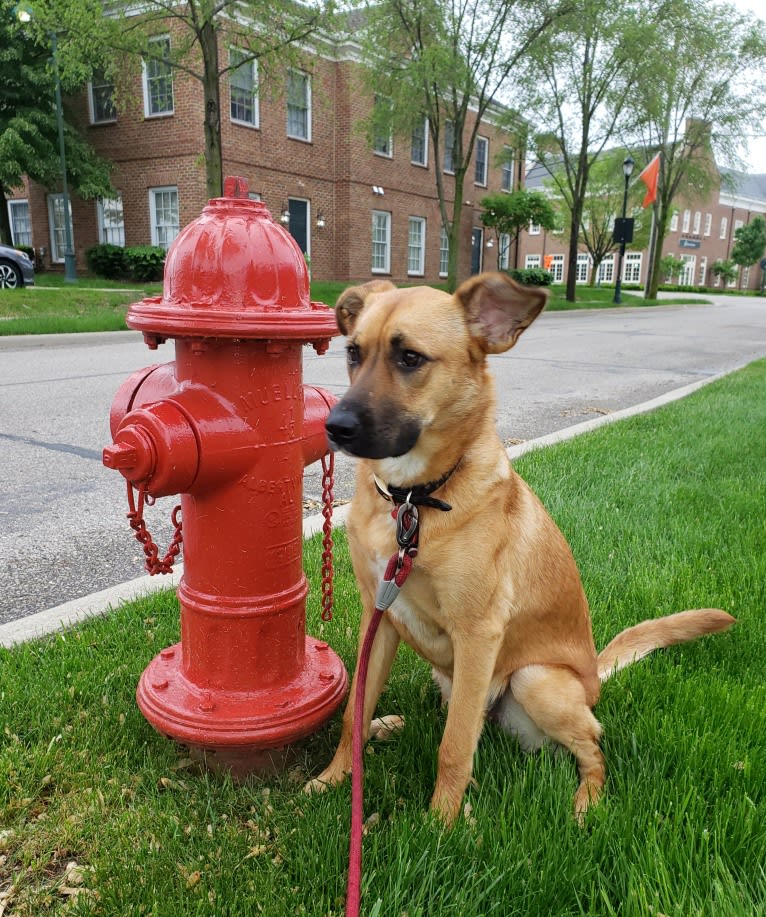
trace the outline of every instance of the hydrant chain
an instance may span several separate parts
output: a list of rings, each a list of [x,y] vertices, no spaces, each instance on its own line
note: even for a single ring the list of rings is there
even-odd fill
[[[330,452],[322,457],[322,501],[323,505],[322,514],[324,518],[323,530],[322,577],[322,608],[321,617],[324,622],[332,621],[333,611],[333,555],[332,522],[334,475],[334,453]]]
[[[177,505],[173,510],[171,516],[174,528],[174,534],[167,552],[162,560],[159,559],[159,550],[147,528],[143,516],[143,508],[145,504],[153,505],[154,499],[146,491],[145,485],[141,484],[138,489],[138,500],[136,504],[133,494],[133,485],[128,480],[127,491],[129,510],[127,516],[130,526],[134,530],[136,539],[142,544],[146,559],[145,568],[151,575],[172,573],[173,563],[180,552],[183,539],[182,524],[180,517],[181,506]]]

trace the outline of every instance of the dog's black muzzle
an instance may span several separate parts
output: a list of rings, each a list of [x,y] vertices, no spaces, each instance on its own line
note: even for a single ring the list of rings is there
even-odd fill
[[[331,448],[335,451],[341,451],[360,458],[379,459],[404,455],[414,447],[420,433],[420,422],[403,414],[392,405],[382,404],[373,410],[368,406],[346,397],[332,408],[326,422],[326,428]]]

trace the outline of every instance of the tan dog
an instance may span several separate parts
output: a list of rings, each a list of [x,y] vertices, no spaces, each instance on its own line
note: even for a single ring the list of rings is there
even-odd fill
[[[640,624],[621,633],[599,654],[595,651],[587,602],[569,545],[533,492],[512,469],[495,428],[495,391],[485,356],[508,350],[541,312],[548,296],[541,289],[522,287],[504,275],[487,273],[469,279],[452,295],[425,287],[398,290],[387,282],[374,282],[344,291],[336,306],[338,324],[348,338],[349,390],[328,416],[327,429],[333,446],[359,458],[356,490],[347,527],[351,553],[363,604],[362,637],[372,616],[377,587],[389,559],[397,548],[391,507],[378,488],[409,493],[412,502],[429,495],[420,506],[419,550],[408,580],[381,622],[370,657],[363,725],[365,735],[401,639],[430,663],[448,708],[431,808],[449,823],[458,815],[486,715],[517,737],[525,750],[537,749],[549,739],[576,755],[581,781],[573,802],[578,819],[599,798],[605,781],[605,766],[599,743],[602,728],[591,711],[599,697],[600,681],[655,649],[728,628],[735,619],[721,610],[688,611]],[[331,764],[306,789],[315,790],[340,782],[352,769],[353,684],[339,745]]]

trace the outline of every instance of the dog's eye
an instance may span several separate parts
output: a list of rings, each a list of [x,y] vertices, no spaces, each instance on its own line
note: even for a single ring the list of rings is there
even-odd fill
[[[410,350],[403,350],[399,358],[399,363],[403,368],[410,369],[416,369],[423,365],[426,361],[426,357],[416,351]]]
[[[347,359],[347,364],[350,366],[357,366],[361,361],[361,355],[359,346],[354,344],[349,344],[346,349]]]

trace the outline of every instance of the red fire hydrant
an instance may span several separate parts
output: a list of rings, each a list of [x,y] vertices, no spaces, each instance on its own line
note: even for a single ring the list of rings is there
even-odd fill
[[[163,296],[132,304],[127,319],[153,349],[170,337],[175,341],[175,362],[143,369],[126,380],[114,399],[110,419],[114,444],[104,449],[103,462],[127,478],[129,497],[137,488],[139,511],[131,506],[137,537],[152,544],[140,517],[144,500],[180,492],[183,533],[184,573],[177,591],[181,610],[181,643],[162,650],[143,672],[136,699],[145,717],[157,730],[238,775],[271,768],[289,745],[313,732],[335,712],[348,690],[345,668],[327,644],[305,635],[305,604],[308,588],[302,565],[302,491],[304,467],[328,452],[324,423],[335,397],[302,383],[301,345],[309,342],[322,354],[338,331],[333,312],[326,305],[310,302],[306,265],[298,245],[259,202],[249,200],[245,180],[227,178],[224,198],[210,200],[199,218],[184,229],[167,253]],[[147,566],[163,573],[171,564],[157,560],[156,547]]]

